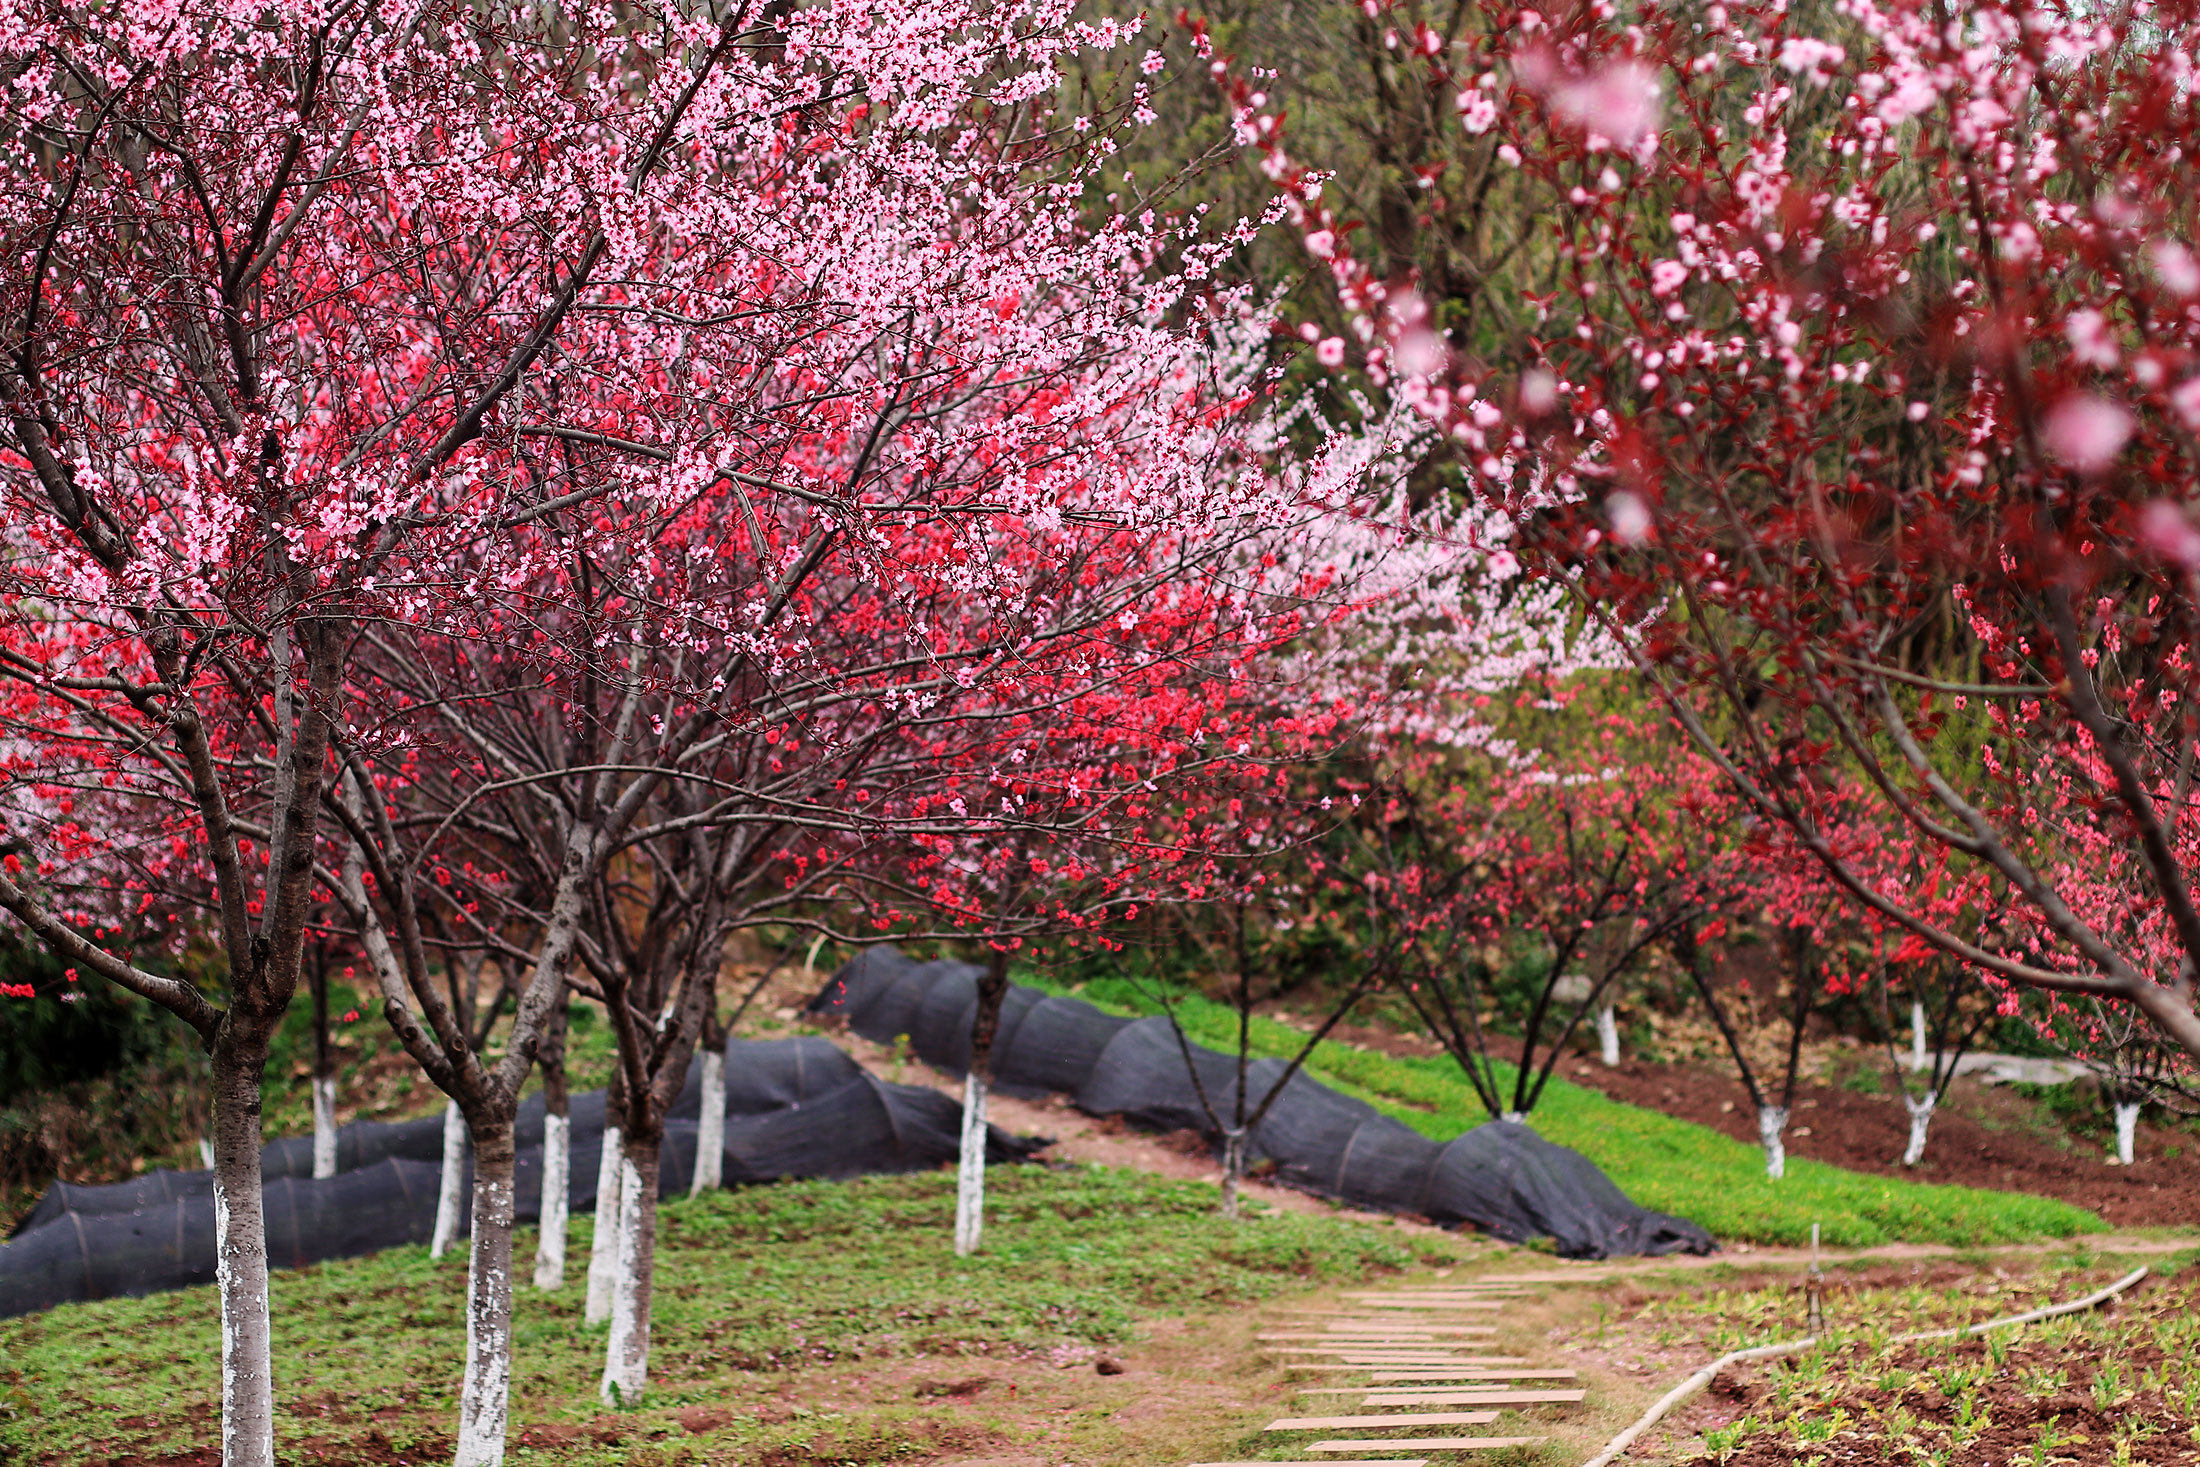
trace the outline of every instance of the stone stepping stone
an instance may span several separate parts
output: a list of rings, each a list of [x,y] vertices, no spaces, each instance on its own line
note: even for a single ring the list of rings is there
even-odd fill
[[[1413,1392],[1409,1393],[1383,1392],[1368,1395],[1360,1404],[1370,1407],[1444,1405],[1482,1405],[1513,1406],[1535,1404],[1574,1404],[1583,1400],[1585,1392],[1579,1389],[1568,1390]]]
[[[1352,1439],[1316,1441],[1304,1449],[1311,1451],[1334,1452],[1457,1450],[1497,1449],[1532,1445],[1542,1441],[1542,1437],[1434,1437],[1411,1439]]]
[[[1325,1371],[1349,1371],[1367,1373],[1377,1380],[1394,1378],[1403,1379],[1421,1378],[1423,1369],[1434,1370],[1431,1366],[1407,1371],[1386,1371],[1363,1365],[1317,1362],[1287,1362],[1278,1362],[1285,1369],[1302,1372]],[[1450,1359],[1445,1364],[1460,1366],[1497,1366],[1515,1363],[1525,1363],[1524,1357],[1492,1356],[1461,1356]],[[1439,1372],[1433,1377],[1439,1379],[1454,1379],[1455,1373]]]
[[[1445,1426],[1486,1424],[1498,1418],[1495,1411],[1360,1415],[1325,1417],[1283,1418],[1270,1422],[1264,1430],[1273,1432],[1282,1431],[1331,1430],[1418,1425]]]
[[[1378,1382],[1401,1382],[1463,1380],[1535,1379],[1576,1379],[1578,1373],[1571,1369],[1524,1369],[1514,1370],[1469,1369],[1465,1370],[1371,1371],[1371,1379]]]
[[[1420,1348],[1450,1347],[1455,1344],[1472,1343],[1467,1341],[1447,1341],[1434,1336],[1415,1337],[1402,1335],[1342,1335],[1292,1332],[1288,1333],[1260,1333],[1255,1339],[1266,1342],[1312,1342],[1337,1346],[1378,1348],[1391,1347]],[[1483,1331],[1481,1335],[1492,1334],[1496,1331]]]

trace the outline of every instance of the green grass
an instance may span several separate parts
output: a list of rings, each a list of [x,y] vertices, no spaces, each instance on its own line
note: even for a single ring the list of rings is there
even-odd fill
[[[1323,1216],[1272,1213],[1234,1226],[1216,1216],[1214,1188],[1102,1167],[1005,1167],[990,1173],[987,1248],[968,1261],[951,1256],[952,1173],[757,1187],[667,1203],[662,1215],[650,1396],[639,1409],[610,1416],[595,1398],[605,1331],[580,1321],[589,1219],[575,1219],[574,1266],[560,1295],[518,1291],[513,1421],[516,1464],[655,1461],[637,1444],[673,1435],[702,1462],[879,1462],[929,1453],[945,1419],[900,1388],[859,1413],[786,1412],[769,1403],[811,1398],[821,1372],[905,1368],[931,1360],[942,1373],[968,1376],[986,1360],[1117,1345],[1136,1337],[1141,1316],[1232,1308],[1282,1291],[1460,1258],[1472,1246]],[[273,1295],[281,1444],[286,1461],[422,1461],[447,1453],[463,1359],[461,1251],[437,1263],[411,1247],[274,1276]],[[183,1452],[212,1444],[219,1383],[214,1293],[197,1290],[63,1307],[41,1316],[0,1322],[0,1465],[47,1467]],[[701,1401],[726,1410],[728,1421],[699,1433],[678,1412]],[[522,1233],[518,1253],[524,1278],[534,1236]],[[580,1426],[587,1439],[540,1445]]]
[[[2106,1230],[2097,1215],[2055,1199],[1862,1174],[1791,1156],[1783,1180],[1765,1178],[1759,1150],[1696,1124],[1616,1101],[1553,1076],[1530,1120],[1539,1135],[1589,1156],[1634,1202],[1689,1218],[1723,1240],[1786,1244],[1806,1243],[1813,1223],[1823,1224],[1823,1241],[1835,1247],[1874,1246],[1894,1241],[1959,1245],[2030,1241]],[[1450,1057],[1401,1057],[1325,1041],[1308,1064],[1313,1076],[1436,1139],[1448,1139],[1486,1119],[1472,1089]],[[1193,995],[1176,1004],[1187,1033],[1198,1042],[1234,1053],[1237,1017],[1229,1007]],[[1078,996],[1119,1013],[1158,1014],[1162,1007],[1152,993],[1124,980],[1098,980],[1074,989]],[[1272,1020],[1255,1019],[1251,1035],[1257,1055],[1288,1057],[1304,1044],[1304,1034]]]

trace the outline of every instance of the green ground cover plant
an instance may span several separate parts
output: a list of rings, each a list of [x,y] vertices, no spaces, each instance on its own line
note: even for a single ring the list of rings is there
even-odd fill
[[[1635,1202],[1688,1217],[1724,1240],[1779,1244],[1807,1243],[1814,1222],[1830,1247],[1862,1247],[1900,1241],[1963,1246],[2068,1237],[2106,1229],[2097,1215],[2054,1199],[1860,1174],[1793,1157],[1782,1181],[1765,1178],[1759,1151],[1704,1127],[1616,1101],[1555,1076],[1529,1121],[1541,1136],[1586,1154]],[[1449,1139],[1486,1118],[1473,1092],[1450,1057],[1398,1056],[1330,1041],[1318,1048],[1308,1067],[1316,1079],[1362,1099],[1432,1138]],[[1238,1020],[1234,1009],[1193,994],[1171,994],[1170,1001],[1190,1037],[1205,1045],[1234,1053]],[[1021,980],[1067,992],[1119,1013],[1153,1014],[1163,1008],[1155,988],[1121,979],[1094,980],[1068,988],[1028,974]],[[1304,1044],[1305,1034],[1279,1021],[1256,1017],[1251,1032],[1256,1054],[1287,1057]]]
[[[583,1325],[578,1281],[554,1297],[518,1290],[513,1414],[516,1463],[869,1463],[933,1454],[949,1432],[975,1431],[944,1385],[936,1409],[904,1385],[859,1414],[783,1408],[785,1399],[811,1400],[819,1373],[922,1368],[968,1378],[991,1360],[1087,1354],[1132,1340],[1143,1317],[1231,1309],[1278,1292],[1464,1257],[1475,1244],[1315,1215],[1280,1213],[1233,1225],[1214,1215],[1215,1189],[1107,1167],[1001,1167],[990,1180],[987,1250],[961,1261],[949,1249],[955,1179],[947,1172],[743,1189],[665,1203],[660,1248],[652,1393],[637,1411],[607,1414],[596,1398],[604,1327]],[[448,1454],[463,1356],[464,1249],[436,1262],[412,1247],[274,1276],[274,1321],[281,1450],[296,1462],[417,1462]],[[41,1316],[0,1322],[0,1465],[46,1467],[174,1457],[215,1444],[219,1344],[211,1289],[64,1307]],[[591,1220],[581,1218],[573,1242],[584,1258]],[[532,1233],[521,1233],[518,1255],[531,1256]]]
[[[1767,1467],[1815,1459],[1829,1467],[1855,1463],[2188,1463],[2200,1443],[2200,1334],[2192,1254],[2147,1259],[2153,1275],[2111,1308],[1958,1339],[1906,1341],[1899,1336],[2003,1318],[2092,1291],[2123,1272],[2130,1260],[2102,1260],[2081,1251],[2017,1273],[1956,1262],[1933,1266],[1923,1279],[1896,1279],[1885,1264],[1858,1269],[1862,1278],[1829,1280],[1826,1341],[1814,1351],[1724,1373],[1707,1400],[1699,1445],[1678,1455],[1694,1467]],[[1629,1325],[1634,1336],[1662,1346],[1689,1344],[1724,1352],[1799,1335],[1798,1280],[1789,1278],[1675,1292],[1648,1303]]]

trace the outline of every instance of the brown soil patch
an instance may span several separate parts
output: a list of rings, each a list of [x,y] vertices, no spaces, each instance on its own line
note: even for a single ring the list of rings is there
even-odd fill
[[[1834,1387],[1798,1401],[1779,1388],[1777,1371],[1754,1365],[1731,1368],[1717,1377],[1680,1426],[1697,1432],[1749,1418],[1767,1425],[1737,1446],[1690,1459],[1693,1467],[1785,1467],[1807,1457],[1828,1467],[1926,1458],[1956,1467],[1996,1467],[2011,1462],[2189,1464],[2196,1460],[2190,1433],[2189,1360],[2096,1316],[2078,1336],[2051,1338],[2015,1333],[1953,1344],[1915,1343],[1897,1346],[1886,1359],[1852,1345],[1835,1356],[1828,1373]],[[2125,1296],[2140,1319],[2172,1326],[2191,1307],[2191,1289],[2173,1285]]]

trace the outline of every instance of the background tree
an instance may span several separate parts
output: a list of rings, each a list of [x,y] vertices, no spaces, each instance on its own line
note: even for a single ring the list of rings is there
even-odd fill
[[[1628,18],[1575,11],[1529,26],[1487,9],[1477,34],[1430,57],[1459,92],[1462,124],[1518,160],[1515,206],[1536,224],[1540,278],[1519,288],[1535,319],[1507,337],[1408,350],[1421,319],[1372,297],[1360,314],[1423,408],[1459,429],[1474,484],[1515,516],[1529,560],[1592,606],[1689,734],[1765,819],[1783,823],[1853,901],[1979,969],[2024,984],[2133,1003],[2181,1048],[2200,1053],[2186,964],[2200,946],[2191,879],[2191,658],[2195,396],[2185,378],[2200,285],[2181,163],[2196,122],[2181,83],[2164,64],[2193,18],[1973,9],[1957,32],[1930,6],[1898,0],[1838,14],[1766,4]],[[1877,888],[1841,853],[1835,831],[1865,812],[1984,871],[2039,935],[2029,950],[1988,951]],[[2084,911],[2071,871],[2127,871],[2172,939],[2160,949],[2121,938]]]

